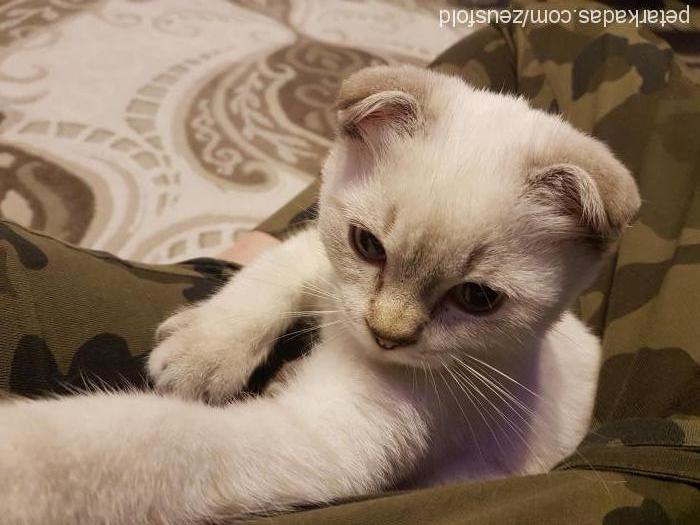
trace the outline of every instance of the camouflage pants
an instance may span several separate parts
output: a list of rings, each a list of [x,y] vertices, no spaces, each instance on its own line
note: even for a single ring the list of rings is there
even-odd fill
[[[397,524],[402,523],[633,524],[700,523],[700,186],[700,87],[690,79],[664,42],[631,26],[562,26],[489,26],[462,41],[438,58],[432,67],[459,75],[478,86],[522,94],[540,109],[561,112],[573,125],[607,142],[636,175],[644,201],[639,219],[622,238],[618,252],[593,288],[580,298],[579,312],[603,337],[605,358],[595,412],[594,429],[576,453],[546,475],[453,486],[345,502],[326,508],[306,510],[259,523]],[[81,250],[8,223],[0,223],[0,390],[29,396],[84,385],[84,378],[96,377],[110,384],[143,382],[142,361],[151,346],[154,327],[179,305],[210,295],[236,268],[210,259],[169,266],[150,266],[121,261],[107,254]]]

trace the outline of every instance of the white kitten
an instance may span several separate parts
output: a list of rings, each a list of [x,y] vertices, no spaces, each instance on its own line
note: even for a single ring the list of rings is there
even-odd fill
[[[220,407],[150,394],[106,394],[39,401],[20,401],[0,406],[0,477],[11,482],[0,491],[2,523],[181,523],[283,509],[386,489],[545,471],[572,452],[588,427],[594,397],[600,356],[598,340],[565,309],[592,279],[608,246],[635,214],[640,202],[633,179],[605,146],[554,117],[529,108],[523,100],[473,90],[458,79],[418,69],[378,67],[362,71],[344,82],[339,101],[340,133],[324,168],[318,225],[296,235],[242,271],[213,298],[166,321],[148,366],[159,388],[190,398],[224,399],[241,390],[252,370],[266,358],[273,342],[299,314],[321,312],[321,342],[263,396]]]

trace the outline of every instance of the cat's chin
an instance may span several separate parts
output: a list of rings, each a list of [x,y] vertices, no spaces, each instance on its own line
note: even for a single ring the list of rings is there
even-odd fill
[[[415,368],[422,369],[428,368],[431,369],[440,369],[443,365],[443,360],[434,352],[426,352],[418,347],[414,348],[410,347],[388,352],[385,351],[387,357],[391,362]],[[391,352],[396,352],[395,354]]]

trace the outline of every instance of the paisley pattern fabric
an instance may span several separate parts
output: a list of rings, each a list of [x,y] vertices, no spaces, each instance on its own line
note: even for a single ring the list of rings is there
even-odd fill
[[[341,79],[367,64],[404,63],[425,64],[466,32],[438,26],[439,1],[389,0],[357,2],[314,0],[8,0],[0,5],[0,216],[81,246],[109,251],[123,257],[146,262],[162,263],[218,253],[230,246],[238,234],[264,223],[286,204],[313,188],[333,132],[331,107]]]

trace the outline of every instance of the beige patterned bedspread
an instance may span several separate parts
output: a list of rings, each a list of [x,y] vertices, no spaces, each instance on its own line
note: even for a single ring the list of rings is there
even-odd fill
[[[247,0],[0,0],[0,215],[74,243],[146,262],[165,262],[215,254],[230,245],[241,232],[254,228],[315,181],[333,129],[331,107],[340,79],[364,65],[383,63],[425,63],[465,34],[438,26],[438,3],[417,1]]]

